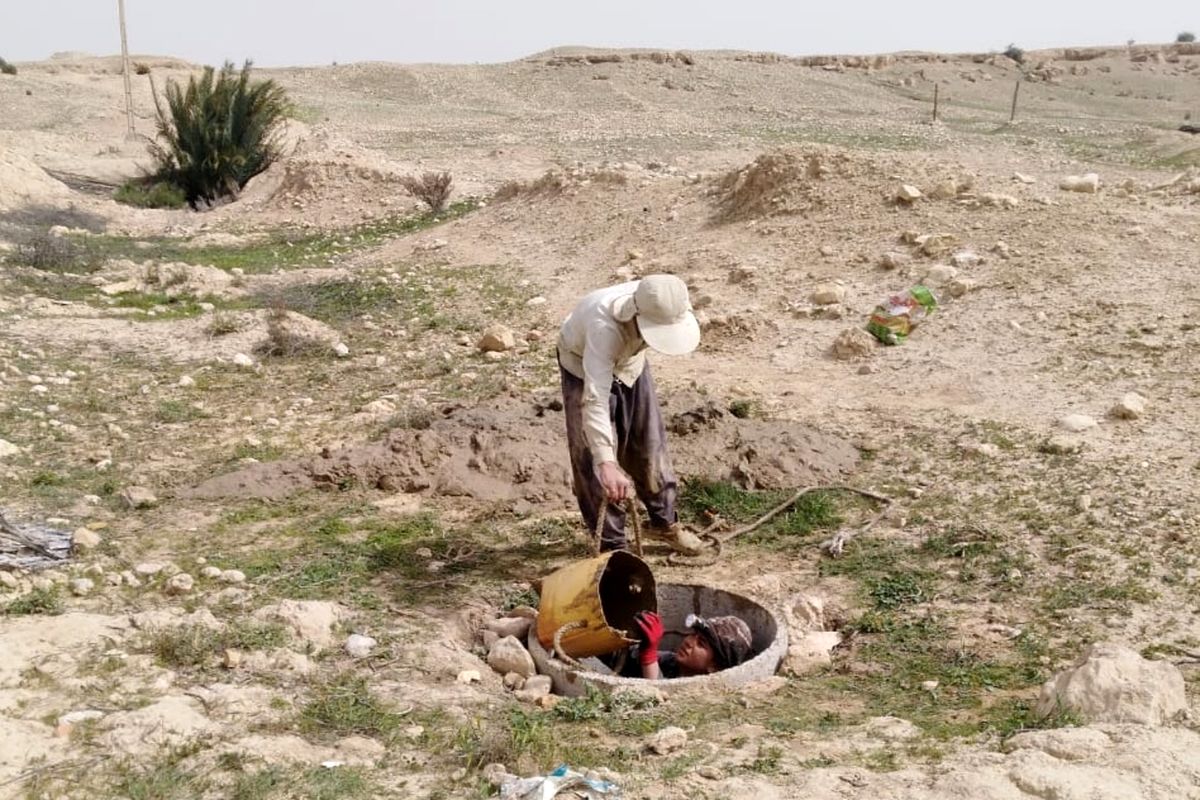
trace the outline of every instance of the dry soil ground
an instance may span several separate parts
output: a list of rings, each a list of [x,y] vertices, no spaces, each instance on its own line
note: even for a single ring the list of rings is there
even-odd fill
[[[1094,640],[1117,640],[1156,658],[1187,662],[1200,644],[1198,321],[1200,262],[1200,142],[1175,128],[1200,108],[1200,55],[1169,48],[1115,49],[1081,61],[1057,52],[1031,54],[1024,68],[1000,56],[801,61],[762,54],[552,51],[509,64],[452,67],[366,64],[268,71],[297,101],[288,157],[252,183],[238,202],[204,213],[120,207],[105,188],[138,172],[146,142],[125,140],[119,63],[71,54],[0,77],[0,486],[8,518],[94,532],[69,568],[0,576],[0,797],[226,798],[490,797],[489,763],[529,776],[563,763],[610,772],[629,797],[1200,798],[1200,741],[1190,727],[1083,726],[1067,712],[1044,720],[1031,710],[1040,684]],[[705,318],[705,343],[693,357],[653,362],[674,420],[686,516],[748,520],[790,488],[838,480],[894,495],[894,509],[834,560],[818,544],[873,512],[839,493],[824,494],[734,547],[712,568],[658,567],[660,580],[713,582],[781,607],[798,593],[820,596],[846,639],[829,664],[742,695],[639,704],[593,697],[546,710],[518,703],[480,659],[479,623],[531,598],[529,581],[588,551],[569,501],[552,344],[556,323],[586,289],[654,270],[684,275]],[[943,302],[907,343],[887,349],[849,334],[883,298],[925,278]],[[456,205],[432,219],[399,186],[399,177],[429,168],[453,172]],[[152,134],[151,86],[190,75],[192,65],[151,57],[135,83],[139,133]],[[689,744],[666,757],[646,752],[643,737],[669,724],[689,730]],[[516,332],[517,346],[495,357],[474,345],[496,323]],[[342,646],[350,632],[378,640],[370,655],[353,659]],[[1062,192],[1062,178],[1097,172],[1098,192]],[[137,509],[121,498],[133,486],[155,496]],[[1131,391],[1145,399],[1142,410],[1111,411]],[[896,203],[901,184],[919,186],[925,198]],[[1096,425],[1068,432],[1068,415],[1089,416]],[[929,119],[936,84],[941,119]]]

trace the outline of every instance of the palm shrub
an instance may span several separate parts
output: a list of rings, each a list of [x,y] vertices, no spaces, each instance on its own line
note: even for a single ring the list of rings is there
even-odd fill
[[[193,209],[235,197],[251,178],[264,170],[279,156],[278,130],[291,108],[285,90],[272,80],[251,82],[251,61],[246,61],[239,73],[229,61],[218,71],[206,66],[202,75],[190,77],[186,88],[170,80],[165,90],[165,107],[156,95],[158,141],[149,146],[157,168],[153,178],[179,187]]]

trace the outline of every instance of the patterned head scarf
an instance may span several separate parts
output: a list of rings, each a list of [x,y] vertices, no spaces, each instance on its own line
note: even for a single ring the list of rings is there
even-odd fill
[[[749,626],[741,619],[735,616],[725,616],[704,618],[689,614],[685,622],[686,627],[704,636],[712,648],[718,669],[726,669],[740,665],[751,656],[753,647],[752,636]]]

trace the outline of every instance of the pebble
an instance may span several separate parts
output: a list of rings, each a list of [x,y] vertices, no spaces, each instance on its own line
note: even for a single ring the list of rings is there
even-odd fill
[[[480,683],[482,680],[482,676],[478,670],[462,670],[456,677],[456,682],[460,684],[469,685],[473,683]]]
[[[510,329],[502,325],[496,325],[486,329],[477,344],[478,349],[484,352],[503,352],[515,348],[515,335]]]
[[[336,357],[341,358],[347,358],[350,354],[350,349],[344,342],[338,342],[333,349]]]
[[[517,617],[503,617],[486,622],[486,629],[496,634],[501,638],[508,636],[523,639],[528,633],[532,622],[529,618]]]
[[[85,578],[77,578],[69,582],[70,590],[73,595],[81,597],[90,594],[95,587],[94,583],[91,579]]]
[[[935,680],[928,680],[923,682],[922,682],[921,686],[923,690],[931,692],[936,690],[939,685],[939,681]]]
[[[138,588],[143,585],[142,581],[131,571],[126,570],[120,574],[121,577],[125,585],[134,588]]]
[[[134,566],[134,573],[143,577],[151,577],[160,573],[164,568],[163,564],[155,562],[144,562]]]
[[[222,574],[222,570],[220,568],[213,566],[205,566],[200,573],[202,577],[209,579],[219,578]]]
[[[171,577],[166,583],[165,590],[168,594],[177,595],[186,594],[192,591],[194,587],[194,578],[190,575],[186,573],[181,573]]]
[[[833,305],[843,302],[846,296],[846,287],[833,283],[826,283],[816,286],[810,296],[811,302],[818,305]]]
[[[1134,392],[1129,392],[1122,397],[1113,407],[1110,412],[1111,416],[1119,419],[1130,420],[1139,418],[1145,413],[1146,401],[1142,396]]]
[[[187,375],[184,375],[179,378],[178,382],[178,386],[185,388],[191,387],[195,385],[195,381],[192,377]]]
[[[85,527],[74,530],[72,542],[74,548],[83,551],[90,551],[100,546],[102,542],[100,535]]]
[[[155,505],[158,501],[156,495],[150,490],[144,487],[136,486],[128,486],[120,494],[120,498],[126,508],[133,510],[145,508]]]
[[[244,583],[247,579],[245,574],[241,570],[231,569],[220,572],[220,581],[231,584],[237,584]]]
[[[222,655],[222,663],[225,668],[230,670],[238,668],[242,662],[243,658],[241,651],[234,649],[225,649]]]
[[[18,579],[8,571],[0,571],[0,585],[4,586],[11,589],[14,589],[18,587],[19,583]]]
[[[254,360],[249,356],[243,353],[238,353],[234,355],[232,360],[234,365],[243,368],[254,368]]]
[[[359,634],[353,634],[347,638],[345,645],[345,650],[352,658],[364,658],[370,655],[371,653],[378,644],[377,640],[372,637]]]
[[[907,184],[902,184],[897,191],[895,195],[896,200],[903,203],[912,203],[924,196],[922,192],[917,187]]]
[[[1098,423],[1093,417],[1082,414],[1070,414],[1060,419],[1059,423],[1062,428],[1075,433],[1082,432],[1096,427]]]
[[[673,725],[662,729],[649,736],[646,741],[647,748],[658,755],[667,755],[679,751],[686,746],[688,739],[687,731]]]
[[[505,674],[502,681],[505,688],[511,690],[515,691],[523,688],[526,678],[522,675],[515,672],[510,672]]]

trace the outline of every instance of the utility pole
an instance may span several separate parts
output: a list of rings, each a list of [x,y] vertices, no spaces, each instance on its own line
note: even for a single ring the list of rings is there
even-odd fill
[[[136,138],[132,102],[131,80],[126,31],[125,8],[124,0],[118,0],[123,68],[125,100],[127,121],[127,138],[131,139]]]

